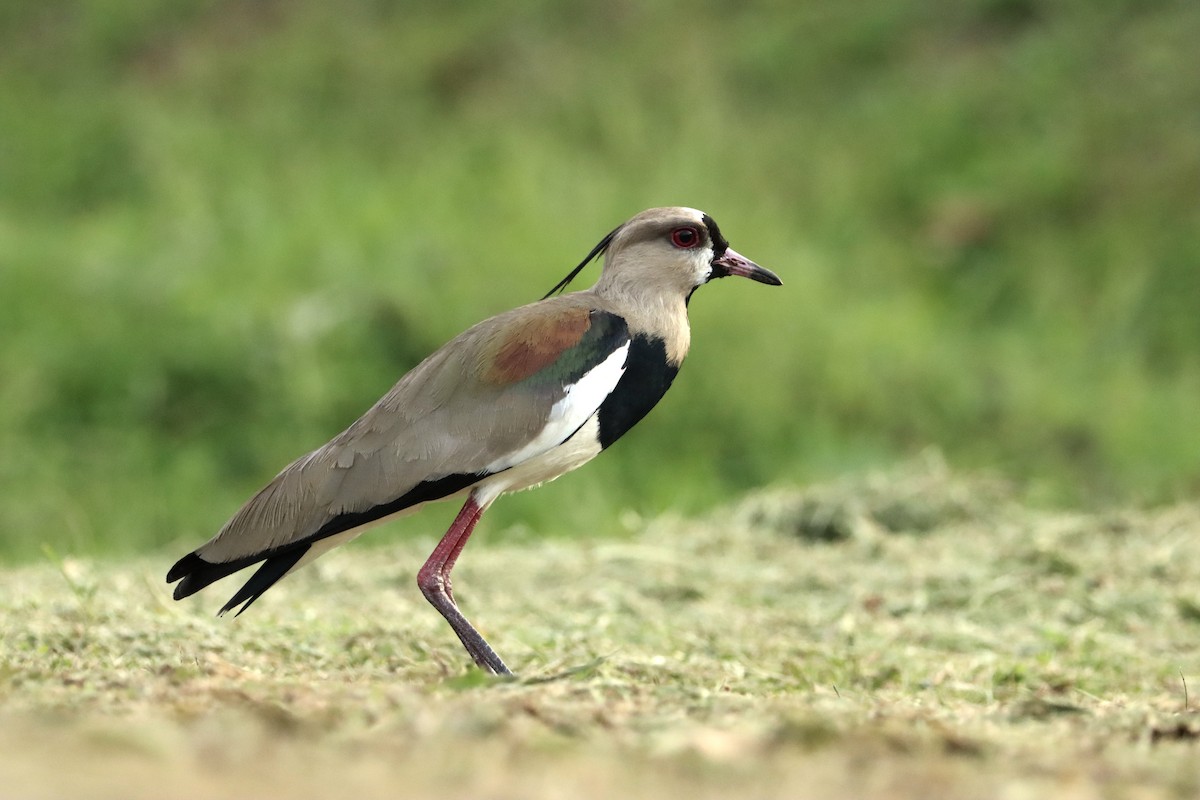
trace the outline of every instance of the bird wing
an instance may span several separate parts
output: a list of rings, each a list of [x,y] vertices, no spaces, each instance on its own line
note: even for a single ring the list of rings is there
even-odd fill
[[[234,515],[215,537],[193,554],[209,564],[243,562],[242,567],[285,549],[356,528],[422,502],[443,498],[562,443],[591,417],[622,376],[630,342],[628,327],[622,318],[564,296],[523,307],[482,322],[442,347],[402,378],[380,401],[331,442],[291,463]],[[589,382],[586,393],[572,390]]]

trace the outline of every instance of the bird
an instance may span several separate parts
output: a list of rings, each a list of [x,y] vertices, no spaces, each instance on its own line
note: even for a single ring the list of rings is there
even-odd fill
[[[177,601],[192,595],[215,581],[257,564],[258,568],[217,614],[242,613],[283,577],[378,524],[440,500],[466,497],[460,511],[416,576],[419,590],[446,620],[476,665],[486,673],[511,677],[511,670],[460,610],[453,593],[450,573],[483,513],[502,494],[534,487],[581,466],[612,445],[655,406],[672,384],[690,347],[688,305],[695,289],[715,279],[736,275],[767,285],[783,285],[778,275],[732,250],[713,218],[688,206],[645,210],[609,232],[565,278],[539,301],[485,319],[442,346],[407,373],[363,415],[326,444],[290,463],[239,509],[209,541],[177,561],[165,576]],[[564,293],[573,278],[601,255],[604,261],[598,281],[586,290]]]

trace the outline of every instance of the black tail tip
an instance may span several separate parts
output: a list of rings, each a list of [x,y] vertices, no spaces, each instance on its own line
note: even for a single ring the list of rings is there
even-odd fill
[[[171,567],[166,576],[166,583],[179,582],[174,588],[173,597],[176,601],[192,595],[219,579],[245,565],[215,564],[205,560],[194,552],[183,557]]]
[[[172,583],[191,574],[204,567],[210,565],[198,556],[196,552],[192,552],[177,561],[168,571],[165,579],[167,583]]]

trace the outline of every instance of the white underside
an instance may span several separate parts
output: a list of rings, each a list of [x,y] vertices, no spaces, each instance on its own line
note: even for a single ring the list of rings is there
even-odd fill
[[[522,490],[542,484],[579,467],[600,453],[598,412],[594,412],[567,440],[535,457],[529,459],[504,471],[488,477],[473,486],[473,494],[481,506],[489,504],[502,493]]]
[[[385,516],[355,528],[315,541],[298,561],[284,574],[289,574],[309,563],[335,548],[348,543],[373,528],[392,520],[413,514],[426,504],[419,503],[392,514]]]

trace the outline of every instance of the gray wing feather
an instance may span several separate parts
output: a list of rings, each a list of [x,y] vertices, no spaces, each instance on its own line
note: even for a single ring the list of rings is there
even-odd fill
[[[517,309],[476,326],[441,348],[398,381],[389,392],[351,426],[322,447],[292,462],[239,510],[213,538],[196,552],[208,562],[225,562],[273,550],[310,536],[339,514],[363,512],[395,500],[420,483],[449,475],[482,473],[499,455],[517,450],[537,434],[554,403],[564,395],[564,385],[531,385],[525,383],[497,386],[477,379],[492,336],[525,309]],[[570,295],[543,303],[570,302]]]

